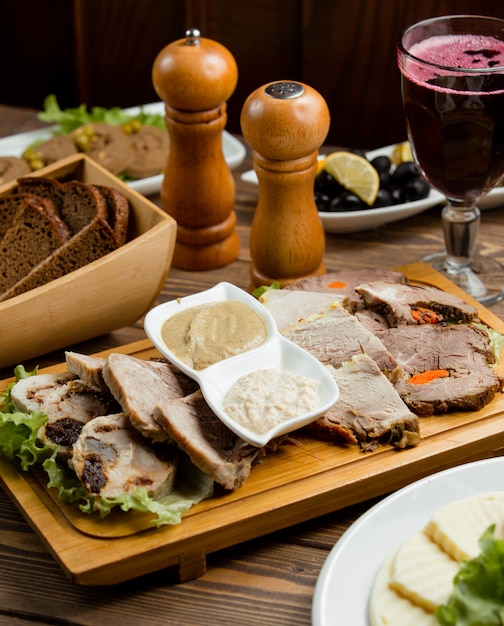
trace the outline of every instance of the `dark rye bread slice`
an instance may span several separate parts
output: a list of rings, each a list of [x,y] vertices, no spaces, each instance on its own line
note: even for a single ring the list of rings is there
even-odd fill
[[[106,202],[107,212],[107,220],[114,234],[118,247],[126,243],[129,218],[129,203],[127,199],[121,192],[114,188],[100,185],[93,186],[100,192]]]
[[[39,206],[45,210],[48,214],[59,218],[59,212],[56,205],[52,200],[40,197],[22,193],[15,193],[0,197],[0,241],[11,226],[13,226],[15,220],[23,211],[27,205],[28,200],[33,205]]]
[[[70,240],[70,234],[64,222],[45,208],[42,201],[28,197],[25,200],[25,207],[16,217],[10,228],[6,232],[0,243],[0,294],[4,294],[27,275],[40,263],[63,245]]]
[[[116,241],[112,230],[107,222],[99,217],[96,217],[76,235],[66,242],[36,265],[28,274],[0,296],[0,301],[3,301],[45,284],[80,268],[92,262],[117,249]]]
[[[61,183],[55,179],[44,177],[25,177],[18,180],[18,190],[53,200],[58,207],[61,216],[74,236],[97,217],[107,221],[107,204],[103,196],[95,186],[78,181],[70,181]]]

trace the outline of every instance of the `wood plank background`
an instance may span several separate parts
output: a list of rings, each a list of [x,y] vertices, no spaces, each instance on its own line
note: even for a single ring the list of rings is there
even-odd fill
[[[152,85],[151,68],[156,55],[167,44],[184,36],[187,27],[197,26],[204,36],[217,40],[232,52],[238,62],[239,78],[237,88],[229,102],[228,131],[240,133],[239,118],[243,102],[252,91],[271,80],[300,80],[317,89],[327,101],[333,118],[327,143],[370,149],[402,140],[406,136],[402,110],[395,47],[401,29],[418,20],[437,15],[456,13],[486,14],[504,18],[504,3],[500,0],[340,0],[103,0],[46,0],[43,4],[20,0],[3,4],[2,21],[10,26],[3,31],[0,43],[4,58],[10,58],[0,85],[0,103],[41,108],[46,95],[55,92],[62,106],[93,105],[126,107],[158,100]]]

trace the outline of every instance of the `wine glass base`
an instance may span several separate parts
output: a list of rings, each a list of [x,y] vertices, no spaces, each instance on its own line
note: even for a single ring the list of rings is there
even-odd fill
[[[426,256],[422,260],[428,263],[436,270],[444,275],[452,282],[458,286],[474,298],[484,305],[489,305],[494,304],[504,299],[504,267],[497,261],[493,259],[479,255],[476,255],[469,266],[461,268],[453,268],[446,263],[446,253],[442,252]]]

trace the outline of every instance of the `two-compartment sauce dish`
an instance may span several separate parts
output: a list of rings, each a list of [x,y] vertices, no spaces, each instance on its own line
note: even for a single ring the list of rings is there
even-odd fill
[[[144,324],[146,334],[164,357],[199,384],[205,400],[222,422],[239,437],[250,444],[259,447],[265,446],[271,439],[298,429],[316,420],[337,402],[339,394],[337,385],[327,368],[313,356],[281,335],[271,314],[255,297],[229,283],[221,282],[208,290],[158,305],[147,313]]]

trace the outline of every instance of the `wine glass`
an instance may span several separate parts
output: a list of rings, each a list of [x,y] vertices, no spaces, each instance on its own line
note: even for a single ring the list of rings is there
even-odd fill
[[[448,203],[442,210],[442,223],[446,250],[423,259],[483,304],[492,304],[504,298],[504,268],[494,258],[474,253],[481,213],[476,204],[479,199],[499,184],[504,176],[504,20],[483,16],[453,15],[432,18],[416,23],[404,31],[398,44],[398,63],[401,75],[402,94],[409,140],[417,167],[427,182],[444,195]]]

